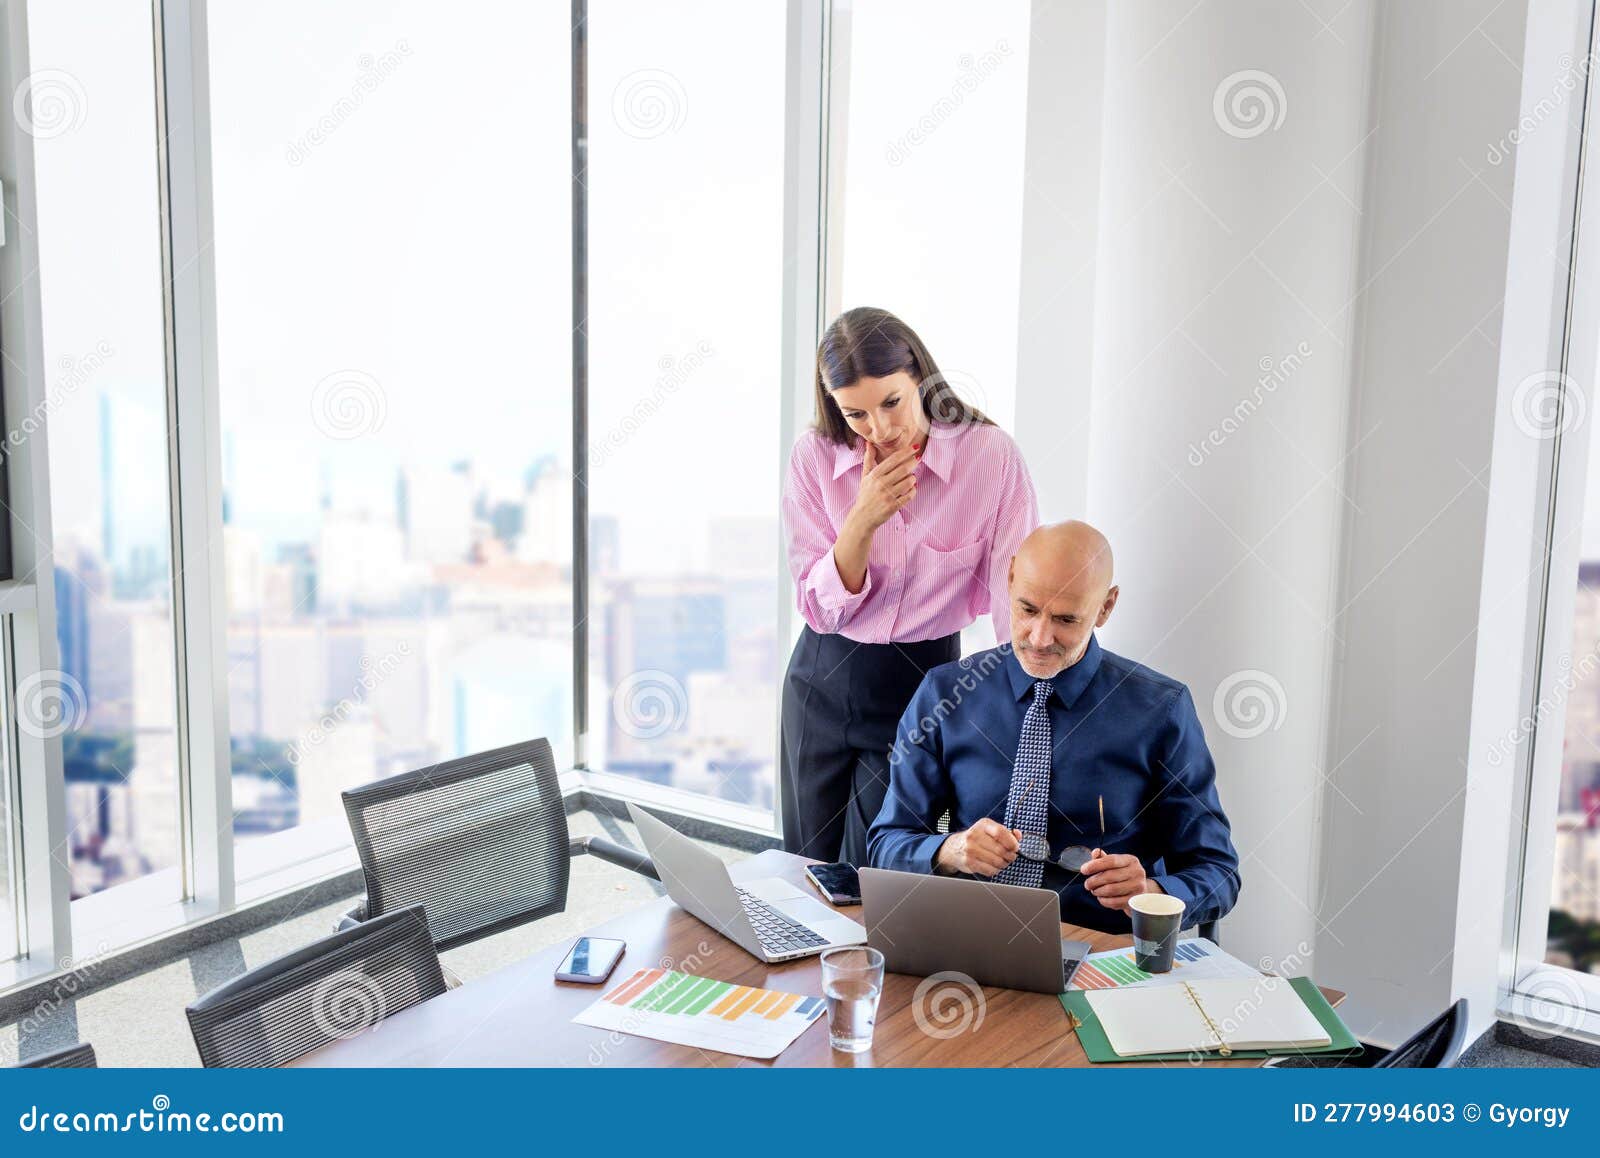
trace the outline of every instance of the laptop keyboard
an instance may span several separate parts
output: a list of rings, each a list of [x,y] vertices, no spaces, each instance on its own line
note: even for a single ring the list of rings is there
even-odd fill
[[[769,953],[779,954],[826,945],[828,941],[807,927],[793,920],[743,889],[736,889],[745,913],[758,938]]]

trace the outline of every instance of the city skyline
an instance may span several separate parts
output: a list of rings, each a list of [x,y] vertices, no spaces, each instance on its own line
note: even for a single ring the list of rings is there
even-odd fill
[[[448,503],[424,502],[404,488],[385,516],[364,512],[353,535],[350,516],[325,503],[314,542],[281,542],[275,555],[263,555],[261,537],[229,520],[224,529],[229,602],[229,679],[238,837],[243,839],[342,816],[338,791],[370,779],[540,734],[570,752],[571,576],[564,537],[490,505],[487,489],[458,489]],[[776,520],[708,525],[721,568],[716,576],[623,576],[614,569],[619,545],[614,519],[593,519],[595,604],[591,651],[598,704],[607,705],[605,726],[595,724],[596,761],[612,770],[771,809],[772,743],[760,721],[775,711],[776,638],[768,622],[777,591],[747,544],[753,536],[776,542]],[[176,731],[169,684],[146,677],[172,643],[163,580],[106,564],[101,544],[68,544],[57,576],[62,667],[86,697],[86,726],[66,739],[75,895],[84,894],[176,863]],[[630,730],[626,713],[608,710],[612,687],[641,670],[672,684],[671,717],[665,726]],[[548,510],[547,488],[564,491],[563,474],[543,455],[525,473],[524,511]],[[470,479],[471,463],[445,467],[447,473]],[[728,630],[738,630],[737,649],[721,641]]]

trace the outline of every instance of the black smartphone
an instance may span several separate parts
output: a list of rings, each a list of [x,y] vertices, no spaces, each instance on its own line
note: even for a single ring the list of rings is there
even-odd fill
[[[853,905],[861,903],[860,883],[857,870],[847,863],[809,864],[805,870],[807,876],[829,901],[837,905]]]
[[[608,978],[625,951],[625,942],[619,939],[593,938],[585,936],[577,939],[555,973],[555,980],[587,984],[601,984]]]

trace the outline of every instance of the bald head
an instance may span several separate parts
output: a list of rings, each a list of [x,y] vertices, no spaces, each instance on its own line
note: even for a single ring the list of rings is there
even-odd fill
[[[1103,592],[1112,587],[1113,559],[1109,542],[1101,532],[1085,522],[1073,520],[1040,526],[1025,539],[1017,551],[1016,564],[1025,567],[1034,575],[1061,588],[1081,585]]]
[[[1105,622],[1117,600],[1117,589],[1113,584],[1113,559],[1110,544],[1102,533],[1080,520],[1040,526],[1023,541],[1011,563],[1009,582],[1012,646],[1024,669],[1037,678],[1049,678],[1081,659],[1094,629]]]

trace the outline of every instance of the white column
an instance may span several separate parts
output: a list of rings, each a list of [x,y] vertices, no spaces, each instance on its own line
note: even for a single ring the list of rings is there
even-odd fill
[[[1341,522],[1351,336],[1361,190],[1370,4],[1356,3],[1325,33],[1306,9],[1264,1],[1188,8],[1155,3],[1113,4],[1108,25],[1095,348],[1087,514],[1112,540],[1123,599],[1103,634],[1105,645],[1186,682],[1194,695],[1218,769],[1218,784],[1242,860],[1241,902],[1226,925],[1229,949],[1245,958],[1309,958],[1317,930],[1311,904],[1325,767],[1324,709],[1328,694]]]
[[[1344,1017],[1366,1039],[1392,1045],[1466,992],[1475,1034],[1491,1023],[1507,844],[1516,822],[1505,805],[1513,766],[1483,767],[1489,745],[1472,748],[1473,729],[1502,736],[1529,704],[1516,693],[1530,619],[1517,589],[1537,580],[1543,548],[1523,533],[1538,517],[1527,446],[1505,438],[1516,382],[1534,366],[1546,371],[1552,267],[1566,262],[1558,227],[1513,237],[1513,165],[1489,159],[1518,125],[1524,68],[1531,102],[1550,102],[1537,149],[1517,155],[1514,194],[1533,209],[1541,186],[1577,181],[1561,158],[1570,121],[1555,84],[1563,52],[1567,71],[1582,55],[1590,5],[1430,1],[1384,5],[1372,92],[1379,129],[1369,145],[1372,194],[1364,204],[1362,346],[1352,394],[1366,440],[1351,457],[1348,490],[1364,513],[1352,521],[1339,604],[1344,659],[1332,719],[1330,750],[1352,752],[1327,800],[1319,908],[1318,973],[1352,995]],[[1568,41],[1524,58],[1529,13],[1567,25]],[[1508,256],[1515,250],[1517,280],[1508,288]],[[1569,636],[1571,620],[1552,629]]]
[[[1495,458],[1496,399],[1539,361],[1541,318],[1560,303],[1524,293],[1507,364],[1497,365],[1508,252],[1523,254],[1522,285],[1559,259],[1559,228],[1516,241],[1511,220],[1512,168],[1489,151],[1519,124],[1519,84],[1530,107],[1550,95],[1564,49],[1569,70],[1581,47],[1552,40],[1529,80],[1520,79],[1528,5],[1426,0],[1400,5],[1352,4],[1336,15],[1253,0],[1189,7],[1137,2],[1036,9],[1035,62],[1076,60],[1105,24],[1099,133],[1030,108],[1023,335],[1019,357],[1019,425],[1048,516],[1082,515],[1110,534],[1123,595],[1104,644],[1187,682],[1201,710],[1242,861],[1243,895],[1225,930],[1228,947],[1349,991],[1345,1019],[1368,1041],[1395,1042],[1462,992],[1474,998],[1474,1031],[1491,1016],[1505,893],[1510,786],[1469,770],[1472,731],[1499,736],[1521,708],[1525,589],[1538,462]],[[1515,188],[1518,204],[1555,197],[1564,175],[1525,146]],[[1095,280],[1091,291],[1068,262],[1074,220],[1097,214]],[[1062,107],[1081,78],[1038,74],[1030,99]],[[1541,7],[1546,23],[1577,26],[1579,5]],[[1503,557],[1485,552],[1485,519]]]
[[[1098,242],[1102,101],[1106,88],[1106,0],[1033,0],[1030,9],[1030,43],[1019,299],[1015,437],[1025,457],[1039,497],[1041,519],[1046,523],[1082,516],[1087,501],[1087,446],[1095,339],[1095,274]]]

